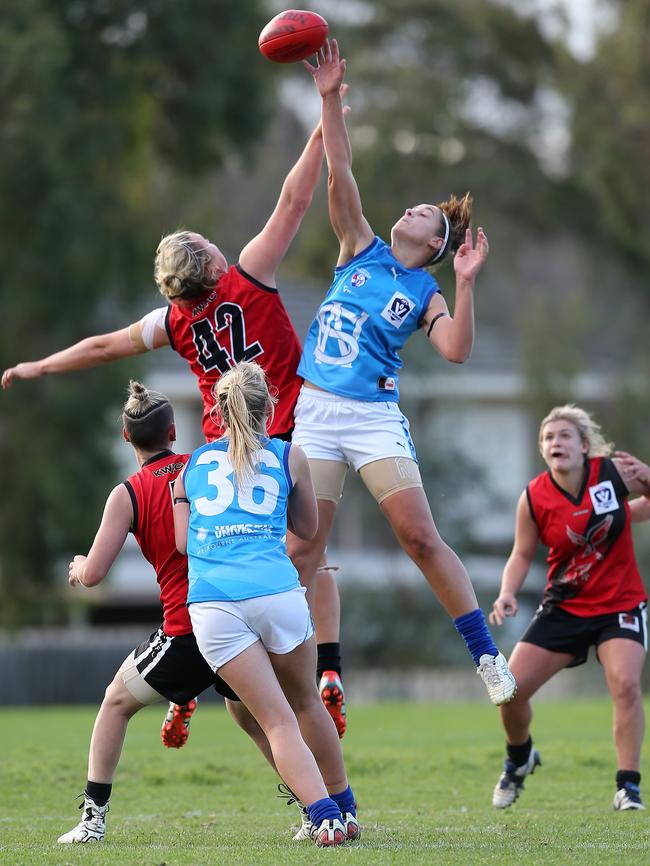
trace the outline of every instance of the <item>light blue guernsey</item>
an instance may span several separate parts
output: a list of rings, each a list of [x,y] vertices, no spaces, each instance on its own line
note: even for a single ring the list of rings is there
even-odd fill
[[[284,592],[299,586],[298,575],[286,553],[287,499],[292,487],[288,466],[289,444],[277,439],[265,439],[257,456],[255,474],[247,485],[238,490],[227,454],[227,440],[219,440],[205,445],[195,451],[188,462],[183,477],[187,497],[190,501],[190,515],[187,546],[189,565],[188,603],[204,601],[239,600]]]
[[[399,353],[410,335],[420,328],[431,298],[440,288],[430,273],[420,268],[407,268],[394,257],[388,245],[378,236],[369,246],[342,266],[336,266],[334,280],[308,332],[298,370],[300,376],[324,390],[349,398],[365,401],[399,401],[397,374],[402,365]]]

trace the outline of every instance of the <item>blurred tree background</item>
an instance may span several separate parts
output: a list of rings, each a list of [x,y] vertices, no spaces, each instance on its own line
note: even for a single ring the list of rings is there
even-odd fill
[[[580,374],[592,371],[615,385],[598,416],[610,437],[649,460],[646,432],[650,418],[648,345],[650,186],[650,5],[646,0],[457,0],[353,0],[344,4],[326,1],[304,4],[326,16],[347,60],[355,170],[368,220],[383,237],[406,206],[471,190],[475,198],[475,225],[486,225],[493,250],[477,294],[477,334],[490,333],[504,358],[527,378],[527,401],[538,418],[556,401],[565,402]],[[212,234],[230,259],[260,226],[320,104],[303,67],[271,65],[257,54],[256,34],[281,4],[249,0],[6,0],[2,22],[0,211],[3,245],[0,367],[42,356],[90,333],[114,329],[157,303],[151,280],[152,253],[162,232],[191,223]],[[109,486],[116,481],[110,446],[123,387],[135,367],[120,365],[73,376],[23,383],[0,396],[0,458],[4,467],[5,495],[0,502],[0,583],[3,623],[57,616],[49,589],[59,557],[87,547]],[[327,287],[336,251],[321,191],[280,276]],[[451,471],[445,443],[417,442],[427,475],[438,478]],[[405,356],[409,370],[424,373],[441,364],[416,337]],[[470,453],[447,487],[478,487]],[[462,547],[462,528],[443,507],[440,520]],[[437,274],[453,307],[451,265]],[[369,522],[376,520],[373,503],[366,496]]]

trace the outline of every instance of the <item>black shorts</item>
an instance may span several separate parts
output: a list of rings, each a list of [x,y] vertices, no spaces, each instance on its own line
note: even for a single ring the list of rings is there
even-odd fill
[[[219,675],[212,670],[199,651],[194,634],[170,637],[160,628],[134,650],[135,665],[140,675],[150,687],[169,700],[183,706],[212,685],[223,697],[238,701],[238,697]]]
[[[554,605],[540,606],[520,641],[533,644],[553,652],[573,654],[574,658],[566,667],[574,667],[586,662],[590,645],[597,647],[602,643],[613,638],[624,638],[640,643],[647,652],[647,604],[644,602],[632,610],[590,617],[581,617],[573,615]]]

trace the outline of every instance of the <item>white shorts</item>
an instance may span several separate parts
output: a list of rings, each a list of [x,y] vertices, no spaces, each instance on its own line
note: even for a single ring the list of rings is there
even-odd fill
[[[269,653],[286,654],[309,639],[314,632],[311,616],[305,597],[305,588],[301,586],[285,592],[237,601],[194,602],[189,605],[189,612],[195,637],[201,653],[214,672],[259,640]]]
[[[310,460],[330,460],[350,464],[357,472],[366,464],[387,458],[407,458],[417,461],[416,453],[410,434],[408,421],[395,402],[386,401],[378,402],[359,401],[303,386],[294,412],[295,426],[291,441],[303,449]]]

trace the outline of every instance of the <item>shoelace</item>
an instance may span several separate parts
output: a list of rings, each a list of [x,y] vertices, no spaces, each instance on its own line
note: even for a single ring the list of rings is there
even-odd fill
[[[95,805],[95,809],[91,806],[88,806],[86,812],[83,817],[83,820],[89,822],[97,819],[98,818],[102,819],[110,809],[110,804],[106,802],[105,806],[101,807]],[[85,799],[87,794],[82,793],[73,798],[76,800],[83,798],[82,802],[80,802],[78,807],[80,811],[86,806]],[[96,814],[93,814],[96,808]]]
[[[290,806],[296,803],[303,811],[305,808],[302,802],[286,784],[280,783],[277,787],[279,792],[277,796],[286,800],[286,805]]]
[[[501,677],[498,671],[497,671],[495,662],[483,663],[479,669],[479,673],[488,681],[488,685],[492,686],[501,684]]]

